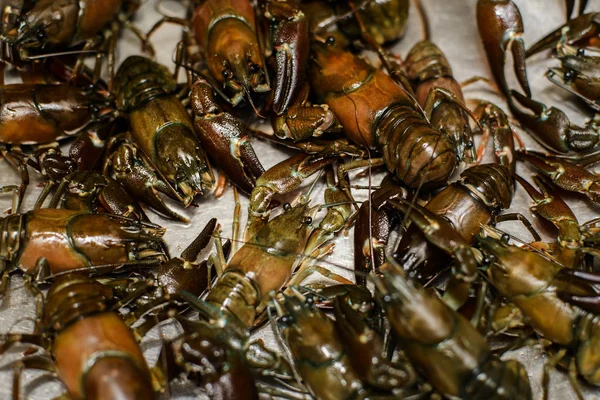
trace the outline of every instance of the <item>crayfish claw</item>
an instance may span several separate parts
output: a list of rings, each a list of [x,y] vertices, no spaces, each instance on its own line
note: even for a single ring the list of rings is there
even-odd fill
[[[276,70],[273,99],[273,110],[279,116],[286,111],[303,86],[304,74],[308,60],[309,48],[309,31],[308,22],[303,12],[290,4],[282,2],[271,2],[266,6],[265,15],[269,17],[275,25],[273,29],[273,46],[275,50]]]
[[[530,47],[526,53],[526,58],[545,50],[552,49],[562,40],[564,31],[567,30],[568,36],[566,43],[570,45],[579,44],[585,45],[587,40],[593,38],[598,35],[598,29],[600,25],[600,13],[589,13],[582,14],[562,25],[541,39]]]
[[[575,0],[565,0],[566,10],[566,20],[568,21],[570,20],[573,13],[573,11],[575,7]]]
[[[190,98],[194,119],[194,128],[206,153],[210,155],[215,164],[225,173],[239,189],[248,194],[252,191],[256,183],[256,179],[261,176],[264,170],[249,141],[246,133],[247,129],[244,123],[232,114],[224,111],[219,107],[214,98],[212,86],[205,79],[198,79],[193,86]]]
[[[528,82],[525,63],[526,53],[522,36],[524,32],[522,18],[518,8],[511,0],[479,0],[477,6],[477,18],[480,35],[482,39],[492,73],[502,92],[508,97],[509,90],[505,74],[506,51],[510,45],[514,60],[514,68],[518,81],[528,97],[531,97],[531,91]]]
[[[558,291],[557,296],[562,300],[575,306],[583,309],[589,312],[596,314],[600,314],[600,296],[595,295],[591,296],[581,296],[562,291]]]
[[[566,20],[569,21],[571,20],[575,6],[575,0],[565,0],[566,6]],[[582,15],[583,14],[588,3],[588,0],[580,0],[579,2],[579,6],[577,14],[577,17]]]
[[[514,71],[522,89],[524,90],[528,97],[531,97],[531,91],[528,80],[527,76],[526,65],[526,52],[524,42],[520,37],[514,40],[511,45],[511,50],[513,55],[514,65]]]

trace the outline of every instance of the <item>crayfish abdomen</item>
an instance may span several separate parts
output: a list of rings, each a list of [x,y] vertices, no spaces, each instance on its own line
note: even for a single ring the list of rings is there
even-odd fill
[[[313,57],[309,74],[312,87],[318,99],[328,105],[342,126],[348,137],[356,143],[366,147],[379,149],[388,168],[411,187],[426,186],[438,186],[446,184],[455,167],[457,160],[456,151],[451,139],[445,134],[432,126],[413,98],[390,77],[356,56],[331,45],[314,41],[313,46]]]

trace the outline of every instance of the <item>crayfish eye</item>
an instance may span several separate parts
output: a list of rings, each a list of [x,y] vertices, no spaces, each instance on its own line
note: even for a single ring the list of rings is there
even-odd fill
[[[496,260],[496,256],[494,254],[491,254],[487,255],[483,258],[482,263],[484,266],[488,266],[493,264]]]
[[[254,63],[250,63],[249,68],[250,72],[253,73],[258,73],[261,69],[259,65]]]
[[[312,218],[309,216],[307,216],[303,218],[302,222],[307,225],[313,224],[312,223]]]
[[[578,48],[576,54],[578,56],[584,56],[585,54],[585,49],[581,48]]]
[[[569,81],[573,79],[575,75],[574,71],[570,70],[566,70],[568,71],[565,71],[564,76],[565,81]]]
[[[326,43],[327,45],[332,46],[335,44],[335,38],[333,36],[329,36],[328,38],[327,36]]]
[[[293,324],[294,323],[294,319],[293,317],[288,315],[285,315],[280,318],[280,323],[285,326],[289,326]]]
[[[510,236],[506,233],[501,236],[501,239],[500,239],[503,244],[508,244],[509,240],[510,240]]]
[[[222,76],[226,79],[228,79],[232,76],[232,72],[230,70],[226,69],[225,68],[222,72]]]
[[[473,141],[467,141],[465,144],[465,148],[469,149],[473,148],[474,144]]]
[[[286,212],[292,209],[292,207],[290,203],[285,203],[283,206],[284,211],[286,211]]]
[[[44,31],[42,30],[40,30],[36,32],[36,38],[39,40],[37,41],[44,42],[46,39],[46,35]]]
[[[310,308],[314,308],[315,302],[314,296],[310,295],[306,295],[305,297],[305,301],[308,307]]]

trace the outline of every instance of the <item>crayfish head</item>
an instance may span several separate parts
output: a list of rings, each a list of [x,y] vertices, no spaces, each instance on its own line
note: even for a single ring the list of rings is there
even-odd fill
[[[483,255],[483,264],[488,267],[487,274],[493,285],[504,295],[509,298],[520,295],[525,295],[542,290],[547,287],[554,278],[560,268],[558,265],[548,260],[536,252],[525,250],[515,246],[509,245],[503,240],[490,236],[485,237],[477,236],[477,240]]]
[[[43,0],[36,3],[35,7],[29,11],[19,25],[16,42],[23,48],[38,49],[45,47],[47,44],[54,45],[69,44],[76,33],[78,10],[77,2],[67,1],[61,1]]]
[[[326,362],[329,356],[342,353],[341,341],[338,337],[332,320],[314,306],[314,300],[310,295],[306,296],[299,293],[295,288],[291,288],[291,294],[284,294],[284,300],[282,305],[283,311],[278,321],[278,325],[286,338],[295,359],[304,362],[314,365],[320,365]]]
[[[163,128],[155,139],[156,157],[155,162],[157,167],[182,198],[185,206],[190,204],[195,194],[202,193],[204,189],[211,189],[214,185],[215,179],[206,156],[197,139],[194,138],[186,127],[174,124]]]
[[[208,45],[209,60],[208,65],[212,75],[218,82],[222,84],[225,90],[233,93],[231,101],[234,106],[240,103],[245,95],[249,97],[251,92],[266,92],[271,90],[263,56],[255,34],[246,25],[242,25],[241,21],[230,22],[239,25],[238,29],[230,29],[226,30],[219,24],[215,27]]]
[[[383,277],[378,281],[385,289],[379,291],[379,300],[385,310],[391,324],[398,335],[404,339],[416,341],[420,343],[431,344],[438,343],[449,335],[454,326],[453,322],[454,318],[453,312],[433,293],[422,288],[408,278],[400,271],[392,270],[387,263],[383,268]]]
[[[317,211],[316,209],[309,209],[307,202],[302,201],[293,207],[286,205],[284,208],[285,211],[271,220],[262,228],[258,232],[252,240],[259,245],[269,248],[271,252],[276,252],[287,257],[302,254],[305,245],[311,230],[313,218]]]

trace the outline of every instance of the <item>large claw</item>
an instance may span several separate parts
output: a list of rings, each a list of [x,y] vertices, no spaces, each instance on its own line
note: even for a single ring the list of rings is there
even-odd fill
[[[79,170],[90,170],[98,166],[105,151],[107,143],[107,139],[112,131],[113,124],[104,122],[102,123],[94,124],[87,129],[79,133],[71,145],[69,152],[69,158],[75,162]]]
[[[534,180],[542,192],[538,192],[535,188],[521,177],[515,175],[517,180],[527,192],[535,204],[532,208],[538,215],[555,225],[559,230],[558,242],[567,247],[581,247],[582,236],[579,228],[579,224],[575,215],[565,202],[560,198],[552,188],[537,176],[534,176]]]
[[[573,15],[573,12],[575,4],[575,0],[567,0],[565,1],[566,5],[566,12],[567,10],[566,17],[567,21],[571,20],[571,16]],[[588,1],[589,0],[580,0],[579,4],[578,15],[577,13],[578,16],[582,15],[587,5]]]
[[[278,116],[285,112],[302,87],[308,60],[309,48],[309,25],[306,17],[301,10],[286,2],[268,2],[265,6],[264,14],[272,23],[273,47],[275,51],[276,66],[276,76],[274,86],[273,109]]]
[[[558,158],[544,155],[540,153],[529,151],[525,152],[519,152],[519,157],[528,163],[541,173],[547,177],[555,184],[561,188],[568,191],[580,193],[585,195],[596,203],[600,204],[600,178],[596,175],[579,166]]]
[[[583,245],[583,237],[576,217],[569,207],[558,195],[554,189],[538,176],[534,175],[534,180],[540,189],[541,193],[536,190],[533,186],[520,176],[514,175],[517,180],[527,192],[535,205],[530,209],[544,219],[552,223],[558,229],[559,233],[557,240],[558,246],[548,245],[539,243],[533,245],[544,248],[548,247],[555,259],[565,266],[574,266],[579,259],[577,252]]]
[[[600,32],[600,13],[590,13],[580,15],[576,18],[571,20],[566,24],[559,27],[541,39],[529,48],[526,53],[527,58],[542,51],[554,48],[561,39],[566,27],[568,39],[566,43],[570,45],[586,45],[587,41],[596,38]]]
[[[592,123],[582,127],[572,125],[567,115],[562,111],[554,107],[548,107],[542,103],[536,101],[527,97],[516,91],[512,90],[511,97],[533,113],[528,113],[523,111],[512,102],[509,102],[511,111],[516,118],[520,121],[522,125],[532,133],[534,138],[544,146],[556,152],[565,153],[572,151],[583,151],[595,147],[599,140],[599,135]]]
[[[188,219],[180,215],[168,207],[158,193],[161,192],[170,196],[175,195],[170,187],[156,172],[134,144],[126,142],[120,144],[118,148],[106,159],[104,167],[104,174],[111,177],[122,185],[129,194],[134,198],[146,204],[159,213],[174,220],[188,223]]]
[[[388,241],[391,225],[392,216],[389,209],[384,207],[388,201],[400,198],[406,199],[410,196],[407,190],[393,183],[384,181],[381,188],[372,193],[370,201],[364,201],[358,212],[354,233],[354,260],[355,279],[357,284],[366,286],[367,282],[366,274],[374,270],[378,270],[386,261],[385,249]]]
[[[557,45],[557,56],[561,62],[561,68],[551,68],[547,73],[548,79],[553,83],[574,94],[584,101],[591,107],[597,111],[600,111],[600,57],[586,55],[584,49],[577,49],[566,44],[565,40]]]
[[[283,110],[281,114],[275,114],[272,119],[273,134],[280,139],[292,140],[293,142],[304,141],[314,137],[318,137],[327,132],[341,131],[341,127],[335,116],[328,106],[324,104],[313,105],[308,102],[309,88],[309,84],[303,84],[293,101]]]
[[[298,188],[304,181],[304,180],[333,162],[338,158],[337,155],[313,155],[299,154],[273,166],[257,179],[256,186],[251,194],[248,210],[248,221],[246,229],[246,239],[251,238],[264,224],[268,220],[271,201],[275,195],[288,193]]]
[[[479,0],[477,6],[477,18],[479,31],[487,56],[489,65],[492,71],[495,80],[504,94],[509,98],[509,90],[505,75],[506,51],[510,45],[513,56],[515,73],[520,84],[527,96],[532,97],[527,77],[525,59],[525,48],[522,36],[524,31],[522,19],[519,9],[511,0]]]
[[[455,258],[456,262],[452,270],[452,277],[443,298],[447,305],[456,310],[467,301],[471,284],[477,277],[478,266],[469,244],[460,233],[455,230],[449,221],[418,205],[399,198],[399,199],[388,202],[396,209],[403,213],[412,223],[416,224],[430,242]]]
[[[265,172],[247,137],[245,124],[235,116],[221,109],[215,100],[212,87],[205,79],[198,79],[191,90],[190,101],[194,118],[194,128],[200,139],[201,144],[213,163],[217,165],[232,181],[243,192],[249,194],[253,189],[257,178]]]
[[[146,222],[150,222],[144,211],[136,200],[117,182],[109,177],[106,177],[95,171],[80,171],[70,176],[67,191],[63,197],[63,207],[67,209],[98,213],[98,205],[108,213],[138,220]]]

